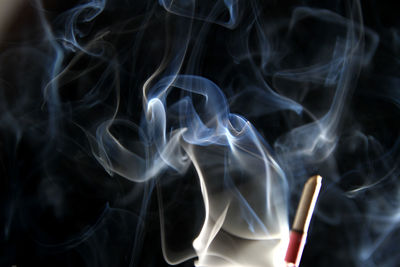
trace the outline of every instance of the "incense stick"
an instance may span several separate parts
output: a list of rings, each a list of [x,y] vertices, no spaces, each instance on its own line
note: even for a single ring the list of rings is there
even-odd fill
[[[285,260],[288,266],[298,266],[301,258],[305,243],[310,222],[321,186],[322,176],[317,175],[308,179],[304,186],[293,224],[292,229],[290,232],[290,238],[288,248],[286,252]]]

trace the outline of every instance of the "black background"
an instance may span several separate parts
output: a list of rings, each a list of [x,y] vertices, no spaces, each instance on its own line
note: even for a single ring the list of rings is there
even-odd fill
[[[169,266],[162,257],[156,186],[163,187],[163,199],[171,227],[178,232],[173,249],[177,251],[189,246],[200,229],[204,213],[196,173],[191,168],[182,178],[171,170],[154,180],[144,183],[135,183],[117,175],[110,176],[94,158],[86,133],[95,133],[96,126],[112,116],[116,105],[115,96],[117,88],[121,97],[118,118],[139,124],[142,117],[142,86],[159,65],[164,54],[168,35],[174,40],[180,34],[166,29],[189,23],[190,19],[170,14],[156,1],[110,1],[93,21],[77,23],[74,27],[80,31],[76,40],[85,47],[103,33],[99,46],[104,49],[101,57],[91,55],[70,46],[62,38],[68,35],[67,22],[72,10],[87,2],[69,1],[45,1],[41,7],[34,1],[27,1],[20,7],[0,44],[0,88],[1,92],[0,137],[0,266],[37,266]],[[398,178],[399,136],[399,99],[400,28],[397,7],[386,1],[361,1],[363,24],[380,38],[371,60],[357,72],[338,132],[338,144],[332,155],[336,167],[325,167],[330,163],[306,164],[292,169],[290,221],[297,202],[301,185],[309,175],[320,173],[326,178],[302,260],[302,266],[398,266],[399,231],[400,189]],[[279,110],[257,113],[253,98],[247,103],[235,98],[247,84],[261,85],[257,79],[270,85],[274,91],[298,100],[318,117],[326,111],[335,91],[329,85],[323,90],[316,90],[324,85],[307,81],[283,81],[276,73],[318,62],[320,46],[331,42],[328,32],[334,36],[343,34],[343,29],[310,19],[299,23],[293,32],[288,31],[288,24],[295,8],[302,7],[328,10],[348,18],[356,8],[345,1],[264,1],[256,4],[270,46],[265,48],[253,29],[248,36],[249,51],[253,52],[251,64],[245,60],[239,64],[235,63],[236,51],[241,51],[241,33],[254,17],[253,4],[243,1],[240,6],[239,24],[234,30],[209,22],[206,34],[198,36],[204,21],[194,19],[192,36],[181,73],[201,75],[218,84],[227,96],[232,111],[249,119],[268,143],[273,145],[284,133],[313,120],[308,115],[298,116],[291,110]],[[59,79],[57,89],[60,105],[55,107],[44,100],[43,89],[53,77],[66,68],[69,73]],[[117,125],[111,129],[123,139],[134,139],[129,131]],[[369,247],[378,244],[374,253],[369,258],[362,258],[360,252],[364,246]],[[199,62],[192,65],[190,52],[197,47],[202,49]],[[269,53],[266,68],[262,67],[263,57],[255,52],[264,50]],[[354,195],[348,193],[366,184],[375,185]],[[60,68],[53,74],[54,62],[61,53]],[[39,15],[46,21],[52,37],[48,36]],[[230,16],[223,10],[217,17],[223,21]],[[261,78],[253,73],[253,68],[260,68]],[[192,259],[178,266],[193,266]],[[177,93],[170,96],[172,102],[181,96]],[[288,88],[301,88],[292,93]],[[54,47],[61,48],[58,55]]]

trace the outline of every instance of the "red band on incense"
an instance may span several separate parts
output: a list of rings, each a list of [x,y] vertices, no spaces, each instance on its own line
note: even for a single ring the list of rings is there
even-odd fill
[[[298,266],[304,247],[306,239],[307,234],[295,231],[291,231],[290,234],[290,239],[288,247],[286,253],[285,262],[290,263],[295,266]]]

